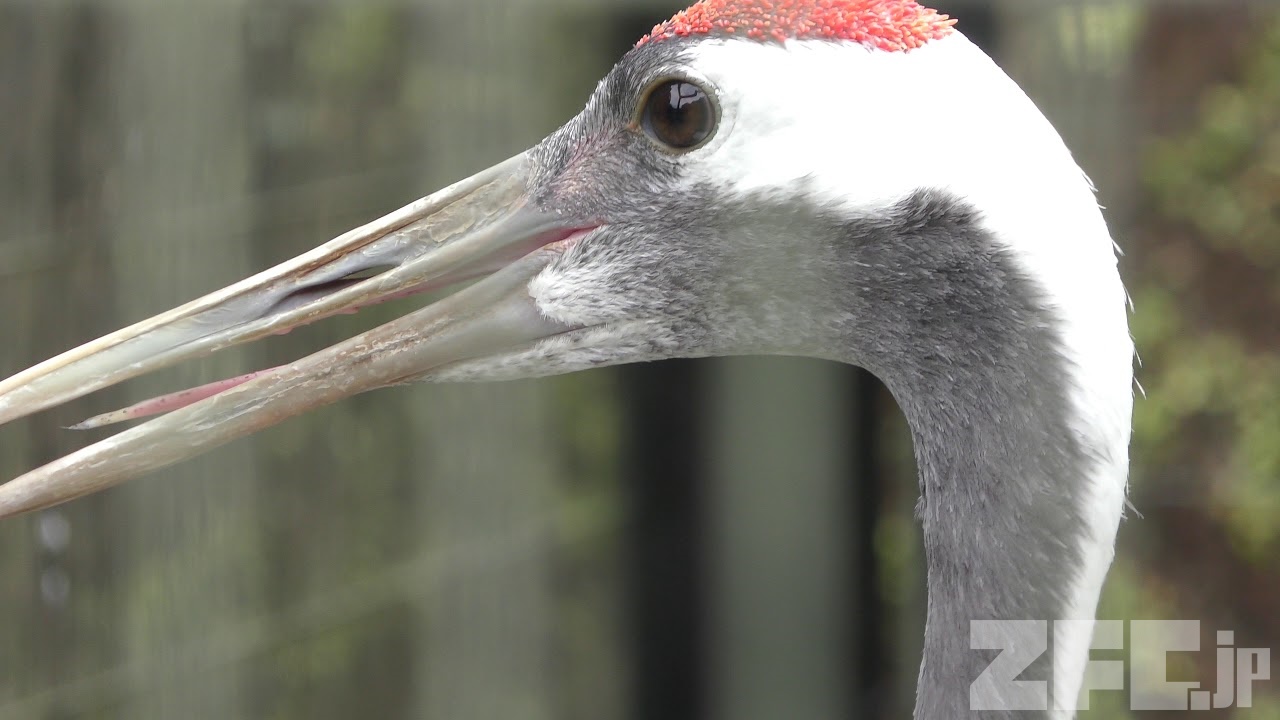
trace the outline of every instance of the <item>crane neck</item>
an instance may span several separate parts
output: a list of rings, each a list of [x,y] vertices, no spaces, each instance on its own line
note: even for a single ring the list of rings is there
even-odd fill
[[[1094,534],[1090,521],[1091,485],[1101,471],[1073,433],[1064,383],[1050,381],[1043,373],[1054,354],[1046,353],[1038,361],[992,373],[957,355],[946,365],[951,372],[932,376],[937,384],[896,391],[912,429],[921,495],[916,511],[922,524],[926,560],[928,609],[916,715],[921,720],[963,717],[1072,717],[1087,652],[1098,588],[1082,586],[1089,580],[1086,566],[1101,553],[1109,558],[1114,538]],[[1018,647],[1044,650],[1020,678],[1044,683],[1041,690],[1014,687],[999,679],[993,687],[975,685],[1000,650]],[[1037,707],[1043,702],[1045,713],[968,715],[976,686],[987,707]],[[977,628],[974,621],[1037,621],[1033,625],[1006,623]],[[1086,633],[1086,638],[1052,637],[1055,624],[1061,632]],[[1086,617],[1077,617],[1080,594],[1088,595]],[[1047,712],[1056,694],[1065,694],[1056,712]],[[1062,659],[1057,677],[1053,671],[1054,652]],[[1084,625],[1058,622],[1077,619],[1089,621]]]
[[[858,278],[845,301],[854,306],[844,329],[844,359],[867,367],[884,381],[903,409],[913,434],[921,494],[918,509],[927,561],[927,624],[916,711],[917,720],[939,720],[961,717],[1073,717],[1102,581],[1111,560],[1126,484],[1132,347],[1125,329],[1125,304],[1098,305],[1108,317],[1093,326],[1122,328],[1114,342],[1078,342],[1069,329],[1088,320],[1083,309],[1041,279],[1007,242],[987,229],[974,209],[940,192],[921,192],[899,206],[890,222],[846,224],[844,251],[855,263],[843,270]],[[1043,625],[992,625],[1010,645],[1012,632],[1038,635],[1045,651],[1019,679],[1043,683],[1044,711],[971,713],[971,689],[999,651],[971,647],[975,621],[1037,621]],[[980,690],[990,704],[1035,705],[1036,688],[1003,684]]]

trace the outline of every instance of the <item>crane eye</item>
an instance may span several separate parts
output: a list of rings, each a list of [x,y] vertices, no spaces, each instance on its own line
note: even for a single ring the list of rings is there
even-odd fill
[[[718,121],[716,107],[708,93],[694,83],[683,80],[668,80],[653,87],[643,102],[640,121],[643,131],[654,140],[670,149],[683,151],[695,148],[707,140],[714,132]]]

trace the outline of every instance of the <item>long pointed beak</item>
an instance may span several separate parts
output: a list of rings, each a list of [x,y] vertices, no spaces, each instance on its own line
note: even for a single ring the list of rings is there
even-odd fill
[[[515,348],[576,329],[544,318],[527,293],[527,284],[555,255],[539,249],[593,229],[592,223],[540,213],[527,205],[528,159],[520,155],[251,278],[81,346],[0,382],[0,424],[46,409],[159,368],[373,304],[476,278],[484,279],[436,303],[298,361],[226,385],[227,389],[78,451],[0,486],[0,518],[53,506],[177,462],[347,396],[411,380],[439,366]]]

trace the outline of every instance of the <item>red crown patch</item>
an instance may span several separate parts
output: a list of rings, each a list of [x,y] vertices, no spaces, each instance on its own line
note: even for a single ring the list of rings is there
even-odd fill
[[[702,0],[653,29],[636,47],[673,38],[719,35],[736,36],[758,40],[821,39],[854,41],[886,51],[907,51],[951,34],[955,21],[912,0]]]

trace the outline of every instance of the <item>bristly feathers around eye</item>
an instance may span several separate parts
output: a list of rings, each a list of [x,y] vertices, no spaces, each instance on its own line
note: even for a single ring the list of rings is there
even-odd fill
[[[702,0],[656,27],[637,43],[636,47],[673,38],[705,36],[738,36],[754,40],[784,42],[791,39],[819,39],[853,41],[889,52],[908,51],[951,34],[955,21],[912,0]]]

